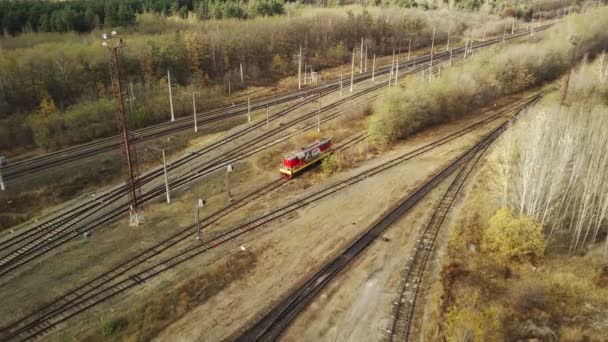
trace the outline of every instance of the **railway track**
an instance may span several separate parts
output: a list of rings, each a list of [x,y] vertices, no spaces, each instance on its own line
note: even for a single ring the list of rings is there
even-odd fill
[[[497,119],[506,113],[500,112],[487,118],[426,145],[413,150],[378,166],[369,169],[298,200],[237,227],[217,234],[204,242],[188,246],[171,256],[150,265],[149,260],[169,250],[173,250],[177,243],[192,235],[192,226],[121,264],[51,302],[35,312],[1,329],[0,334],[1,340],[12,341],[30,340],[41,335],[72,317],[111,298],[191,259],[214,248],[233,240],[254,229],[262,226],[360,181],[391,168],[445,144]],[[250,196],[260,197],[281,186],[286,181],[278,180],[251,193],[235,203],[237,207],[243,206],[237,203],[245,203]],[[347,148],[364,139],[365,133],[346,140],[338,149]],[[212,223],[215,213],[205,220],[204,226]],[[520,106],[526,106],[526,102],[510,108],[510,110],[520,110]],[[143,266],[144,270],[136,270],[136,266]]]
[[[5,166],[3,171],[5,180],[8,181],[30,176],[41,171],[94,155],[120,148],[120,142],[116,135],[49,153],[42,156],[10,162]],[[303,96],[337,90],[340,85],[340,81],[336,79],[317,86],[307,88],[300,91],[290,91],[261,98],[251,101],[251,111],[262,109],[268,106],[275,106],[290,102]],[[136,130],[133,133],[139,138],[134,142],[139,143],[170,134],[193,128],[193,118],[188,116],[178,118],[173,122],[167,122]],[[209,111],[197,115],[197,122],[202,126],[230,118],[245,115],[248,111],[248,105],[246,101],[238,104]],[[423,55],[400,63],[400,68],[427,62],[430,60],[430,55]],[[472,45],[472,49],[476,49],[502,41],[502,36]],[[354,82],[359,83],[371,78],[372,72],[370,71],[354,75]],[[387,65],[378,68],[375,72],[376,76],[388,73],[391,67]],[[512,39],[527,35],[529,31],[521,30],[515,34],[507,36],[506,39]],[[536,33],[553,25],[547,24],[536,29]],[[449,51],[434,53],[435,58],[449,53]],[[451,51],[459,53],[463,51],[464,46]],[[343,85],[350,86],[350,80],[346,80]]]
[[[124,185],[115,188],[93,200],[82,204],[70,211],[57,216],[27,231],[0,242],[0,248],[4,251],[0,259],[0,277],[5,275],[36,258],[72,240],[84,232],[116,219],[127,212],[126,205],[112,209],[96,218],[92,216],[124,197],[127,189]],[[314,111],[291,121],[284,126],[277,127],[259,137],[243,143],[225,154],[205,163],[203,167],[181,175],[172,180],[170,186],[174,190],[202,177],[218,171],[230,164],[243,159],[261,150],[255,146],[271,136],[282,132],[286,127],[290,127],[305,121],[316,115]],[[242,134],[258,129],[266,123],[260,121],[235,132],[220,140],[207,146],[193,154],[182,157],[168,166],[170,171],[189,163],[199,155],[207,153],[223,145]],[[353,99],[370,93],[385,86],[380,83],[324,107],[323,111],[330,110]],[[417,67],[402,73],[401,78],[417,72],[426,67],[421,56],[418,60],[406,61],[403,67],[417,63]],[[315,96],[311,97],[293,105],[272,117],[277,120],[291,111],[315,100]],[[163,185],[158,185],[143,195],[144,202],[152,200],[165,192]],[[157,169],[142,176],[141,180],[143,185],[147,184],[163,174],[161,169]],[[450,52],[434,53],[434,59],[436,63],[447,60],[450,56]],[[495,43],[502,40],[498,38],[472,46],[477,48]],[[464,52],[464,47],[453,49],[454,53]]]
[[[350,263],[358,256],[389,227],[407,212],[439,184],[455,172],[461,170],[456,179],[462,179],[461,174],[469,174],[472,166],[480,156],[500,135],[507,127],[510,120],[507,120],[473,147],[432,177],[428,182],[421,186],[410,195],[404,198],[367,229],[363,234],[317,272],[305,280],[302,285],[293,291],[260,320],[238,337],[236,341],[276,341],[286,328],[331,281],[347,268]]]
[[[55,249],[76,238],[86,231],[93,229],[114,220],[127,212],[126,206],[110,209],[99,217],[92,217],[123,197],[128,189],[123,185],[112,190],[90,202],[81,204],[72,211],[61,214],[23,233],[0,242],[0,248],[4,251],[0,259],[0,277],[6,275],[33,260]],[[243,159],[263,149],[255,148],[255,144],[262,142],[271,134],[279,134],[286,126],[281,126],[274,129],[269,133],[240,145],[228,153],[205,164],[203,168],[179,176],[171,182],[170,187],[174,190],[202,177],[218,171],[230,164]],[[167,169],[172,170],[193,160],[197,156],[213,150],[221,146],[226,142],[243,134],[260,128],[265,123],[261,121],[237,131],[207,146],[193,154],[182,157],[169,165]],[[324,107],[323,111],[329,110],[355,98],[362,96],[379,89],[385,85],[380,83]],[[425,68],[424,58],[430,59],[429,55],[413,60],[404,62],[404,68],[410,65],[418,64],[416,68],[404,71],[400,78],[413,74]],[[289,107],[273,116],[273,120],[277,120],[293,110],[313,101],[316,97],[312,96]],[[164,187],[159,185],[143,195],[143,201],[150,201],[164,193]],[[157,169],[143,175],[141,179],[143,186],[163,174],[161,169]],[[305,121],[317,114],[311,112],[288,123],[287,128]],[[450,58],[450,52],[434,53],[434,59],[437,64]],[[478,48],[493,44],[502,40],[497,38],[472,46]],[[464,47],[452,50],[458,54],[464,52]],[[267,144],[268,147],[275,144]]]
[[[413,321],[416,302],[418,292],[427,263],[431,255],[437,235],[454,201],[471,173],[490,145],[488,144],[483,147],[461,168],[436,207],[430,220],[425,227],[420,238],[417,241],[413,257],[405,268],[398,299],[394,301],[395,307],[393,314],[393,320],[388,331],[388,341],[407,341]]]
[[[39,230],[30,230],[26,236],[17,236],[0,243],[0,247],[5,248],[13,247],[13,251],[6,254],[0,261],[0,276],[6,274],[31,260],[80,236],[84,231],[93,229],[118,217],[127,212],[121,207],[115,208],[101,217],[81,225],[81,228],[72,229],[72,223],[76,220],[82,220],[94,213],[90,212],[91,207],[98,209],[97,203],[84,204],[82,208],[75,212],[71,213],[67,220],[54,220],[51,224],[39,226]],[[184,174],[171,183],[171,187],[175,190],[195,180],[223,169],[229,164],[233,164],[269,147],[277,144],[299,133],[299,130],[282,137],[258,148],[252,141],[246,144],[240,145],[239,149],[223,155],[221,158],[212,160],[190,175]],[[143,201],[149,201],[164,193],[164,188],[160,186],[143,195]],[[292,126],[302,122],[317,114],[315,112],[286,124],[288,126]],[[322,123],[326,122],[339,116],[343,110],[323,118]],[[113,191],[112,196],[122,197],[121,193]],[[104,197],[103,200],[107,203],[111,203],[112,198]],[[302,130],[309,129],[315,125],[306,125]],[[338,106],[333,104],[326,108]],[[281,129],[274,129],[275,133]],[[256,143],[264,139],[259,139]]]
[[[0,246],[5,252],[0,259],[0,276],[7,274],[20,266],[77,237],[85,231],[109,222],[127,212],[126,207],[119,207],[112,210],[94,222],[83,224],[81,229],[70,229],[76,224],[91,216],[97,211],[124,196],[127,191],[126,186],[120,186],[87,203],[82,204],[65,215],[61,215],[39,225],[21,234],[0,242]],[[178,176],[171,181],[170,187],[174,190],[204,176],[208,175],[260,151],[256,144],[262,143],[271,136],[281,133],[285,128],[295,126],[317,116],[317,111],[312,111],[306,114],[270,130],[262,135],[239,145],[228,152],[204,164],[202,168]],[[196,155],[204,154],[225,144],[240,135],[260,128],[266,123],[261,121],[229,135],[228,136],[197,151]],[[323,107],[322,112],[334,109],[348,102],[382,88],[384,84],[380,83]],[[142,201],[146,202],[164,193],[164,187],[160,185],[143,194]],[[291,111],[315,100],[314,96],[309,99],[296,104],[277,114],[272,119],[277,120]],[[162,175],[162,170],[158,169],[141,177],[142,186]],[[168,166],[169,171],[186,164],[193,159],[193,154],[179,159]],[[400,78],[405,77],[424,68],[424,64],[418,64],[418,67],[402,74]],[[269,147],[282,141],[278,139],[265,146]],[[338,115],[330,115],[330,120]],[[324,123],[329,118],[323,118]],[[437,61],[442,60],[438,56]]]

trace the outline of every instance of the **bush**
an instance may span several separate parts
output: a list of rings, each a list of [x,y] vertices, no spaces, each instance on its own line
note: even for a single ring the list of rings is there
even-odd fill
[[[108,321],[103,324],[102,329],[102,335],[105,336],[109,336],[127,327],[128,323],[127,319],[123,318],[116,318],[118,319],[113,319]]]
[[[501,209],[490,219],[489,226],[483,233],[482,242],[482,250],[500,260],[508,261],[529,262],[533,262],[543,256],[546,246],[546,242],[543,236],[542,225],[538,222],[531,219],[525,216],[514,217],[510,210],[506,209]]]
[[[388,145],[398,139],[403,138],[428,126],[460,116],[479,106],[488,104],[500,97],[517,92],[558,78],[567,70],[568,58],[571,46],[568,38],[570,32],[576,32],[578,39],[577,55],[581,56],[608,42],[608,32],[602,24],[608,22],[608,10],[604,9],[594,14],[570,18],[566,25],[558,27],[548,39],[534,45],[528,44],[520,44],[496,51],[480,52],[472,59],[472,63],[449,69],[443,73],[441,78],[430,83],[408,85],[405,90],[393,89],[390,97],[376,108],[376,113],[369,121],[368,130],[372,142],[382,145]],[[591,15],[595,17],[589,21]]]
[[[340,167],[339,157],[334,154],[331,154],[324,159],[322,163],[322,171],[325,176],[329,176],[339,171]]]

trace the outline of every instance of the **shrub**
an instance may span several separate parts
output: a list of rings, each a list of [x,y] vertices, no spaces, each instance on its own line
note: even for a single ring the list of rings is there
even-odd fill
[[[340,167],[340,163],[339,158],[336,154],[331,154],[324,159],[322,163],[322,171],[325,176],[329,176],[339,171]]]
[[[546,246],[546,242],[543,236],[542,225],[538,222],[531,219],[525,216],[514,217],[510,210],[506,209],[501,209],[490,219],[489,226],[483,233],[482,242],[482,248],[484,251],[498,259],[507,261],[532,262],[543,256]]]
[[[604,9],[593,14],[577,16],[568,20],[567,24],[552,31],[548,39],[534,45],[528,44],[520,44],[492,51],[480,52],[473,58],[471,63],[449,69],[443,73],[441,78],[430,83],[411,84],[403,90],[394,89],[388,99],[376,107],[376,114],[369,120],[368,131],[372,141],[377,144],[388,145],[398,139],[403,138],[428,126],[460,116],[479,106],[488,104],[500,97],[517,92],[558,78],[567,70],[568,58],[571,46],[567,37],[572,31],[578,35],[577,56],[581,56],[608,42],[608,32],[602,24],[608,22],[608,10]]]
[[[123,318],[116,318],[118,319],[113,319],[105,322],[102,327],[102,335],[105,336],[109,336],[127,327],[128,323],[127,319]]]

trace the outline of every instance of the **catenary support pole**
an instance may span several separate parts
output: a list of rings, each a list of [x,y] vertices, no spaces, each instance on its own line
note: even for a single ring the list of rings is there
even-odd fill
[[[360,58],[359,73],[362,73],[363,71],[363,61],[364,45],[364,41],[362,36],[361,39],[361,45],[360,50],[361,48],[360,54]]]
[[[412,40],[411,37],[409,38],[408,51],[407,59],[409,62],[410,58],[411,48],[411,44]]]
[[[513,17],[512,20],[511,35],[515,34],[514,33],[515,23],[515,17]]]
[[[375,80],[375,70],[376,58],[376,54],[373,55],[372,70],[372,82],[376,81]]]
[[[320,122],[321,104],[321,94],[319,91],[318,96],[318,104],[317,121],[317,132],[320,132]]]
[[[432,75],[433,62],[434,52],[434,44],[435,38],[436,28],[434,25],[433,29],[432,42],[430,54],[430,66],[429,71],[430,69],[429,77],[429,81],[431,81]]]
[[[394,86],[398,86],[397,85],[399,74],[399,56],[397,56],[396,59],[396,66],[394,82]]]
[[[344,95],[343,94],[343,68],[341,64],[340,69],[340,96]]]
[[[174,122],[175,120],[173,103],[172,96],[171,81],[170,72],[168,69],[167,73],[168,83],[168,92],[169,94],[170,106],[171,122]]]
[[[302,49],[300,45],[299,51],[298,68],[298,90],[301,90],[301,84],[302,86],[301,79],[302,59]]]
[[[367,72],[368,58],[368,48],[366,44],[365,48],[365,52],[364,65],[364,72]]]
[[[250,99],[250,95],[248,95],[247,102],[247,111],[248,123],[252,122],[251,121],[251,112]]]
[[[351,92],[353,92],[354,78],[354,72],[355,54],[355,50],[353,50],[352,56],[351,73],[350,91]]]
[[[170,191],[168,178],[168,174],[166,161],[166,157],[165,150],[163,149],[160,151],[162,152],[163,166],[164,176],[166,192],[166,200],[169,205],[171,202]]]
[[[3,180],[2,173],[2,167],[6,157],[0,156],[0,189],[1,191],[5,191],[6,189],[6,185]]]

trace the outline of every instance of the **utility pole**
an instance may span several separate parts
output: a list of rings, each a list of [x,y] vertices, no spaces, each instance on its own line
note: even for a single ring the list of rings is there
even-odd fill
[[[355,50],[353,49],[352,57],[351,72],[350,93],[351,92],[352,93],[353,92],[354,76],[354,72],[355,54]]]
[[[173,103],[172,96],[171,79],[170,75],[170,71],[168,69],[167,73],[168,83],[168,88],[170,104],[171,120],[171,122],[174,122],[175,120]]]
[[[0,156],[0,189],[1,191],[5,191],[6,190],[6,186],[3,180],[2,173],[2,167],[6,159],[4,156]]]
[[[228,202],[232,202],[232,199],[230,189],[230,181],[229,176],[234,170],[233,166],[232,165],[228,165],[226,171],[226,175],[225,184],[227,195]]]
[[[107,47],[110,53],[110,73],[113,93],[116,99],[116,116],[118,128],[121,135],[123,159],[125,164],[127,176],[126,182],[129,188],[129,192],[130,202],[129,206],[130,216],[130,226],[138,226],[144,222],[143,213],[141,209],[140,199],[141,193],[136,151],[136,147],[131,143],[132,135],[129,131],[126,115],[125,100],[125,93],[123,89],[123,77],[121,67],[122,50],[126,45],[121,37],[117,37],[116,31],[112,31],[109,38],[105,32],[102,36],[103,39],[102,46]]]
[[[298,68],[298,90],[301,90],[301,78],[302,60],[302,49],[300,44],[299,51]]]
[[[361,43],[360,60],[360,64],[359,73],[362,73],[363,71],[363,65],[364,41],[362,36],[361,38]]]
[[[452,66],[452,60],[453,50],[454,49],[450,50],[450,56],[449,65]]]
[[[198,132],[197,118],[196,105],[195,95],[200,95],[200,93],[192,91],[194,92],[191,93],[183,92],[184,96],[192,96],[193,110],[194,133]]]
[[[196,236],[196,240],[199,241],[201,240],[201,231],[202,229],[200,221],[200,209],[202,209],[206,203],[206,201],[202,199],[198,199],[198,200],[195,211],[195,218]]]
[[[503,36],[502,43],[505,43],[506,37],[506,26],[504,26],[503,31]]]
[[[307,84],[307,65],[305,62],[304,67],[304,74],[303,83],[306,84]]]
[[[436,29],[435,25],[433,28],[432,44],[430,54],[430,66],[429,81],[431,81],[432,77],[433,60],[434,54],[434,44]]]
[[[376,54],[373,55],[372,72],[372,82],[376,81],[375,80],[375,70],[376,58]]]
[[[169,205],[171,203],[170,190],[168,178],[168,174],[166,162],[166,158],[165,149],[161,149],[151,146],[146,146],[147,148],[152,149],[158,151],[160,151],[162,155],[162,161],[163,165],[164,177],[166,192],[166,201]]]
[[[318,96],[318,105],[317,122],[317,131],[320,132],[320,122],[321,104],[321,94],[319,91]]]
[[[450,32],[451,26],[448,27],[447,40],[446,51],[449,51],[450,41]]]
[[[572,50],[571,59],[568,72],[566,76],[565,84],[561,99],[560,106],[562,106],[565,102],[567,95],[569,84],[570,77],[574,66],[576,51],[577,39],[576,35],[571,35],[570,37],[570,41],[572,45]]]

